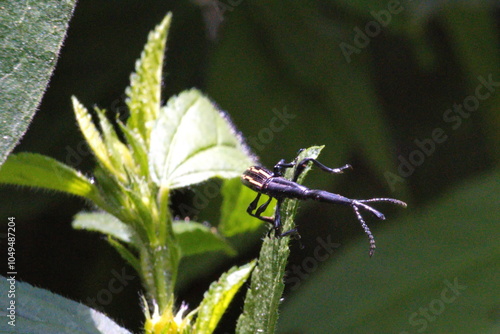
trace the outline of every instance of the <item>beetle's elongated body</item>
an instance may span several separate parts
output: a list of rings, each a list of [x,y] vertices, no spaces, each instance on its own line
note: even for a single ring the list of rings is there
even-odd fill
[[[322,190],[310,189],[295,182],[309,162],[311,162],[323,170],[330,173],[342,173],[346,169],[351,168],[350,164],[339,168],[333,169],[325,166],[314,159],[310,158],[306,158],[299,162],[286,163],[283,159],[274,166],[274,173],[260,166],[253,166],[248,168],[241,177],[242,183],[258,193],[256,198],[248,207],[247,212],[251,215],[257,218],[273,225],[273,229],[269,233],[274,230],[277,236],[282,236],[298,232],[295,230],[281,232],[281,222],[280,211],[282,202],[285,198],[304,200],[312,200],[323,202],[350,206],[354,209],[355,213],[370,241],[370,256],[373,255],[375,248],[375,240],[359,211],[360,207],[370,212],[379,219],[383,220],[386,218],[381,212],[364,203],[377,202],[388,202],[406,207],[406,203],[392,198],[375,198],[364,200],[349,199],[349,198]],[[277,205],[274,217],[265,217],[260,215],[265,211],[273,197],[277,199]],[[289,180],[282,176],[283,169],[296,167],[293,179]],[[269,199],[265,203],[257,207],[261,194],[269,195]]]
[[[364,200],[353,200],[340,195],[321,190],[311,189],[292,181],[288,180],[282,176],[276,176],[268,170],[259,166],[254,166],[249,168],[243,173],[242,180],[243,184],[260,193],[268,195],[277,199],[281,199],[290,198],[302,200],[313,200],[323,202],[352,206],[354,203],[373,213],[378,218],[382,220],[386,218],[383,214],[367,205],[363,204]],[[392,199],[372,199],[368,201],[380,200],[381,201],[388,200],[402,204],[403,202]]]

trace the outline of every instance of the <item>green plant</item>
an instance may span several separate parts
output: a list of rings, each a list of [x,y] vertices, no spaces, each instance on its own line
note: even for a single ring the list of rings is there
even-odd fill
[[[365,238],[348,211],[335,207],[333,216],[325,212],[320,204],[303,203],[298,222],[306,249],[293,253],[285,283],[292,292],[282,305],[278,331],[328,333],[425,331],[422,320],[427,320],[427,332],[459,333],[498,332],[498,256],[498,195],[499,92],[480,88],[480,78],[500,82],[497,12],[491,1],[471,2],[351,1],[329,2],[243,2],[224,12],[224,26],[216,43],[206,49],[199,11],[191,2],[176,3],[174,38],[163,85],[169,96],[195,83],[229,112],[265,165],[272,166],[277,156],[291,158],[298,148],[318,142],[329,144],[320,159],[330,166],[352,163],[355,171],[339,178],[308,177],[308,185],[352,196],[391,195],[411,202],[411,209],[382,223],[369,223],[377,236],[378,254],[369,261],[365,253]],[[139,7],[136,2],[79,2],[61,61],[41,108],[23,141],[24,151],[43,151],[65,161],[61,149],[74,143],[69,128],[74,123],[68,110],[68,88],[83,100],[108,105],[109,99],[116,96],[118,73],[129,72],[134,33],[121,38],[128,27],[139,32],[141,24],[153,26],[161,2]],[[51,74],[73,8],[51,0],[31,2],[4,1],[0,9],[0,79],[0,164],[4,161],[31,122]],[[52,226],[68,223],[60,207],[71,211],[81,201],[41,191],[29,193],[2,186],[1,211],[30,227],[19,241],[27,260],[43,265],[29,279],[48,288],[42,282],[58,266],[33,244],[41,240],[40,229],[52,237],[62,236]],[[224,201],[218,231],[225,236],[243,233],[249,223],[259,223],[243,214],[249,202],[237,179],[215,181],[233,201]],[[196,273],[211,271],[224,255],[203,254],[204,266],[190,265],[196,258],[181,258],[183,269],[176,281],[179,289],[186,290]],[[442,293],[444,280],[455,281],[468,288],[440,314],[439,303],[433,303],[429,319],[420,314]],[[435,129],[444,129],[447,140],[425,151],[424,162],[407,173],[400,171],[402,164],[420,150],[418,143],[431,139]],[[67,295],[82,301],[94,291],[83,271],[78,287]],[[469,114],[454,108],[472,100],[478,90],[492,94]],[[217,206],[213,202],[201,215],[216,226]],[[25,284],[20,283],[19,309],[28,310]],[[42,299],[55,301],[51,305],[35,303],[37,315],[55,305],[56,295]],[[72,278],[73,271],[80,273],[80,261],[71,268],[66,267],[60,278]],[[343,243],[339,249],[321,249],[322,242]],[[108,68],[100,76],[84,74],[100,67]],[[52,282],[49,288],[64,291],[65,282]],[[84,53],[86,69],[82,74],[82,50],[95,50],[94,54]],[[107,310],[125,309],[126,303],[113,303]],[[70,322],[73,312],[57,312]],[[94,264],[109,262],[105,253]],[[45,217],[56,218],[51,225],[45,226]],[[60,41],[45,39],[59,33]],[[92,270],[93,277],[106,274]],[[59,244],[58,254],[67,250]],[[87,239],[87,233],[73,233]],[[71,328],[61,321],[59,328]],[[77,80],[67,74],[78,73]],[[205,17],[213,23],[214,15]]]
[[[232,268],[211,285],[199,307],[186,314],[187,307],[183,305],[176,311],[174,292],[180,260],[186,256],[220,250],[233,254],[234,250],[224,237],[254,229],[254,222],[242,223],[234,208],[235,199],[247,205],[252,192],[241,185],[239,175],[255,161],[230,122],[204,95],[193,89],[170,98],[164,107],[160,103],[163,56],[172,15],[168,15],[150,35],[127,90],[127,103],[130,113],[126,122],[121,122],[115,114],[116,126],[108,118],[106,111],[95,107],[98,122],[94,122],[88,110],[73,96],[72,103],[78,124],[97,161],[93,177],[86,177],[78,171],[47,156],[29,153],[19,153],[9,157],[0,171],[0,183],[34,187],[60,191],[86,198],[100,209],[95,212],[81,212],[74,217],[73,227],[107,234],[109,243],[138,273],[145,289],[144,304],[145,322],[144,329],[146,333],[212,333],[236,292],[247,279],[255,265],[255,261],[239,267]],[[258,269],[254,273],[253,280],[238,329],[242,333],[258,330],[274,333],[279,303],[284,287],[283,276],[288,254],[288,238],[265,238]],[[229,180],[223,189],[224,201],[220,229],[223,235],[195,221],[175,221],[169,208],[169,196],[172,190],[203,182],[215,177]],[[286,201],[283,207],[284,229],[292,229],[297,201]],[[302,152],[301,157],[318,157],[321,147],[313,147]],[[55,324],[63,313],[61,309],[50,321]],[[61,298],[56,304],[66,307],[69,302]],[[36,291],[35,287],[23,286],[24,291]],[[264,308],[266,317],[262,318]]]

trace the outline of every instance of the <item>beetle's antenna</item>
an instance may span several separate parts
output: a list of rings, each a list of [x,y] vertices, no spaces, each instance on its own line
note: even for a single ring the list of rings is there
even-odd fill
[[[359,221],[360,221],[361,225],[365,232],[368,236],[370,244],[370,249],[369,256],[372,257],[375,251],[376,246],[374,237],[373,236],[368,226],[361,215],[357,206],[352,206]]]

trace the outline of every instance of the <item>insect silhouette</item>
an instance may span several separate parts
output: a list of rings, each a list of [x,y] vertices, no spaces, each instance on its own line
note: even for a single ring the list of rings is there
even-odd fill
[[[380,220],[384,220],[386,216],[366,203],[387,202],[404,207],[408,205],[404,202],[396,199],[390,198],[352,199],[333,193],[328,192],[323,190],[311,189],[297,183],[298,178],[307,166],[311,163],[327,173],[340,174],[353,167],[347,164],[339,168],[329,168],[313,158],[305,158],[297,162],[298,157],[293,161],[287,164],[284,159],[280,160],[274,167],[272,172],[264,167],[258,166],[253,166],[248,168],[241,177],[242,183],[258,193],[256,197],[247,208],[247,212],[252,216],[273,225],[268,233],[268,237],[275,230],[275,236],[280,237],[293,234],[299,235],[296,229],[282,232],[281,209],[282,204],[285,199],[311,200],[344,205],[352,207],[361,225],[369,239],[370,245],[370,249],[369,253],[370,257],[374,254],[376,246],[374,238],[360,211],[362,209],[368,211]],[[267,208],[273,198],[277,199],[277,203],[274,217],[261,216]],[[286,169],[295,167],[294,174],[292,180],[286,179],[283,174]],[[262,194],[269,196],[268,200],[258,207],[260,198]]]

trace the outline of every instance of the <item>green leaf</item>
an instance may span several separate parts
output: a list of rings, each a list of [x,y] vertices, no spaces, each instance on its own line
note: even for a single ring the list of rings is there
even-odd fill
[[[224,183],[221,190],[223,197],[220,222],[218,227],[222,234],[228,237],[247,232],[254,231],[261,226],[262,226],[263,222],[256,218],[249,216],[246,211],[249,205],[255,198],[257,193],[242,184],[239,177],[234,179],[226,180]],[[265,212],[263,212],[262,216],[272,216],[274,212],[274,205],[269,205]]]
[[[290,251],[289,248],[289,235],[281,238],[267,237],[264,240],[259,257],[259,263],[252,275],[251,284],[246,296],[243,312],[238,320],[236,333],[274,333],[278,317],[278,309],[281,302],[284,286],[283,278],[284,280],[285,269]],[[283,204],[281,215],[282,215],[283,231],[288,231],[294,228],[294,219],[297,208],[297,200],[285,200]],[[316,159],[323,147],[314,146],[302,151],[299,155],[298,160],[308,157]],[[311,166],[307,166],[299,177],[297,182],[301,183]],[[290,168],[285,174],[286,178],[291,179],[294,172],[294,168]]]
[[[125,224],[111,214],[104,212],[80,212],[73,217],[72,228],[102,233],[108,236],[108,241],[127,262],[140,274],[140,263],[138,259],[122,242],[132,246],[138,250],[141,246],[139,239],[134,234],[134,230],[129,226]]]
[[[240,138],[225,115],[216,108],[214,104],[197,90],[191,89],[171,98],[166,106],[161,109],[159,117],[152,132],[149,156],[151,174],[155,183],[164,188],[171,189],[183,187],[201,182],[213,177],[230,178],[240,176],[243,171],[253,163],[252,159]]]
[[[120,254],[125,261],[133,267],[135,271],[141,275],[144,273],[141,270],[141,264],[139,259],[124,245],[119,241],[115,239],[110,236],[108,236],[108,241],[112,247],[114,247],[116,251]]]
[[[194,331],[198,334],[209,334],[214,331],[220,319],[226,310],[236,293],[247,279],[255,266],[255,261],[253,261],[241,267],[234,267],[227,272],[223,274],[217,282],[212,283],[209,289],[205,294],[202,302],[199,307],[198,314],[194,327]]]
[[[161,86],[163,63],[164,54],[168,31],[171,23],[172,16],[170,12],[157,27],[149,34],[148,41],[142,54],[141,59],[136,62],[136,73],[132,74],[131,79],[131,86],[125,91],[128,97],[127,102],[130,112],[130,116],[126,125],[140,135],[147,144],[152,127],[160,112]]]
[[[303,266],[288,276],[291,290],[296,290],[297,294],[290,297],[282,313],[279,332],[348,333],[499,333],[498,308],[500,293],[498,286],[498,275],[500,268],[500,246],[498,238],[500,216],[498,206],[500,169],[490,173],[463,183],[440,198],[432,200],[426,208],[395,221],[383,223],[391,225],[374,233],[378,246],[376,255],[370,259],[366,256],[366,236],[360,237],[359,241],[337,251],[327,248],[329,237],[322,236],[315,252],[320,256],[302,260]],[[336,258],[326,262],[316,274],[304,267],[305,263],[311,268],[328,259],[328,253]],[[295,273],[309,272],[307,276],[300,276]]]
[[[11,155],[0,169],[0,183],[43,188],[58,191],[60,191],[87,198],[97,203],[102,202],[97,188],[90,179],[87,178],[79,172],[56,160],[46,156],[30,153],[18,153],[20,154]]]
[[[99,124],[102,131],[104,142],[111,162],[116,170],[120,171],[124,178],[126,177],[128,171],[136,173],[136,166],[133,160],[130,152],[128,148],[119,138],[112,124],[108,120],[105,114],[105,111],[95,108],[95,110],[99,118]]]
[[[32,2],[12,1],[2,1],[0,8],[0,116],[0,166],[3,162],[27,129],[47,87],[55,65],[76,1],[72,0],[58,1],[36,1]]]
[[[120,127],[128,145],[129,145],[132,155],[137,166],[138,171],[141,176],[145,177],[149,177],[149,172],[147,151],[145,143],[141,136],[118,120],[117,122]]]
[[[215,228],[210,228],[197,222],[189,221],[190,222],[184,221],[180,222],[174,222],[173,227],[174,233],[181,249],[182,256],[186,256],[213,251],[221,250],[230,255],[235,255],[236,252],[223,237],[216,233]]]
[[[72,99],[73,107],[80,129],[97,160],[99,164],[105,168],[109,172],[116,176],[122,176],[121,172],[115,168],[111,158],[106,145],[99,131],[93,122],[90,114],[86,108],[73,96]]]
[[[82,334],[130,334],[129,331],[119,326],[112,320],[103,314],[84,305],[52,293],[46,290],[34,287],[27,283],[15,281],[15,298],[10,299],[10,302],[15,301],[15,326],[12,326],[8,323],[13,319],[9,317],[9,311],[6,304],[0,310],[0,316],[2,320],[0,323],[0,332],[5,333],[17,333],[44,334],[48,333],[55,334],[65,334],[69,333]],[[13,281],[8,281],[6,277],[0,276],[0,293],[7,302],[7,297]]]
[[[102,212],[80,212],[73,217],[72,227],[76,229],[80,229],[99,232],[108,235],[121,241],[136,246],[133,242],[134,238],[132,229],[115,217],[110,214]]]
[[[181,221],[173,223],[173,230],[180,247],[183,256],[188,256],[213,251],[221,250],[230,255],[236,255],[235,251],[223,237],[216,233],[214,229],[193,221]],[[72,225],[75,229],[81,229],[98,232],[105,234],[137,248],[140,246],[133,234],[133,230],[128,226],[112,215],[104,212],[79,212],[74,218]]]

